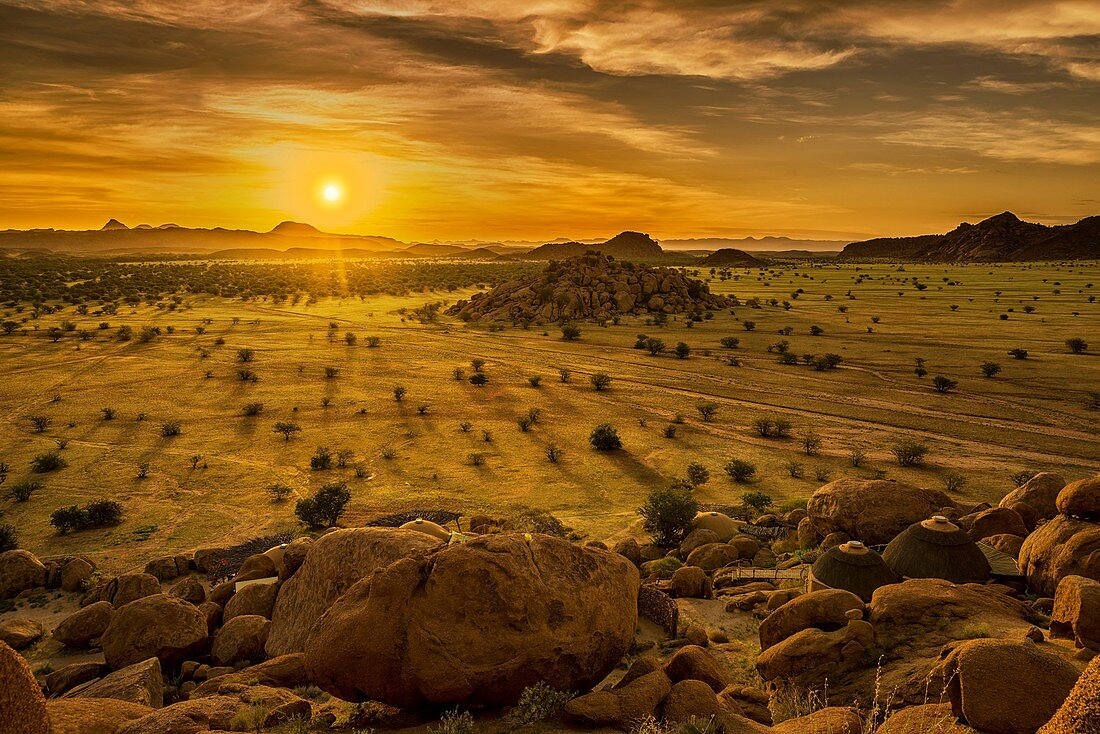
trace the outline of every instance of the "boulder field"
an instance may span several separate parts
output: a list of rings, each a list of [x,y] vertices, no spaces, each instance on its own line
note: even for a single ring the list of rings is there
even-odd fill
[[[546,731],[600,729],[632,731],[651,719],[677,733],[690,722],[708,721],[728,734],[835,732],[1010,734],[1099,732],[1100,571],[1095,562],[1100,480],[1065,483],[1054,473],[1035,476],[999,506],[958,507],[940,493],[897,482],[843,480],[820,487],[803,510],[736,521],[718,512],[701,513],[671,548],[634,536],[582,543],[548,535],[501,531],[505,522],[479,522],[485,533],[454,536],[378,527],[335,529],[248,557],[229,581],[221,580],[225,548],[157,559],[138,571],[89,585],[91,562],[79,556],[39,560],[25,551],[0,554],[0,572],[17,609],[0,618],[0,708],[20,711],[19,733],[130,734],[243,730],[282,733],[291,724],[317,730],[426,727],[444,711],[474,711],[479,732],[512,731],[523,716],[550,719]],[[814,584],[810,565],[864,557],[858,539],[886,542],[932,511],[954,519],[952,542],[981,542],[1019,554],[1021,574],[978,583],[954,583],[942,578],[882,578],[868,594]],[[76,610],[47,624],[20,615],[20,604],[44,588],[53,590]],[[68,665],[40,666],[49,652],[81,656]],[[64,591],[66,571],[85,580],[75,592]]]

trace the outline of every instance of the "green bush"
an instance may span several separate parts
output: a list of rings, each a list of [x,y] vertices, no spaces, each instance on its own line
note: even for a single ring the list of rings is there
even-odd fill
[[[51,451],[36,456],[30,462],[32,469],[35,473],[45,473],[57,470],[62,469],[68,466],[67,461],[56,451]]]
[[[78,506],[74,505],[55,510],[51,515],[50,522],[58,531],[61,535],[80,530],[87,526],[87,512]]]
[[[643,528],[653,536],[656,543],[662,546],[676,546],[690,528],[699,510],[699,506],[690,488],[682,485],[654,489],[647,498],[645,504],[637,511],[643,517]]]
[[[724,469],[734,481],[741,483],[749,481],[756,473],[756,468],[752,463],[739,459],[732,459],[725,465]]]
[[[622,449],[622,443],[616,429],[610,423],[605,423],[596,427],[592,432],[590,436],[590,442],[597,451],[610,451]]]
[[[516,728],[553,718],[558,715],[573,696],[570,692],[557,691],[541,681],[524,689],[517,703],[509,712],[507,717],[510,727]]]
[[[343,482],[325,484],[313,496],[300,499],[296,504],[295,513],[297,517],[311,528],[320,529],[334,526],[338,520],[344,513],[347,505],[350,500],[350,492]]]
[[[16,529],[13,524],[5,523],[0,523],[0,553],[18,548],[18,538]]]
[[[34,480],[23,480],[11,486],[6,495],[18,502],[25,502],[29,500],[32,494],[42,488],[42,482]]]

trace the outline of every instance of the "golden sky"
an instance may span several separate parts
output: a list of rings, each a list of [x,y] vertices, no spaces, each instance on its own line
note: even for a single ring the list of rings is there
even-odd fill
[[[832,239],[942,231],[1009,208],[1024,218],[1056,225],[1100,212],[1100,4],[1093,0],[855,0],[718,1],[707,0],[251,0],[0,0],[0,228],[97,228],[111,216],[126,222],[267,230],[282,219],[306,221],[327,230],[425,240],[583,238],[636,229],[664,238],[777,234]]]

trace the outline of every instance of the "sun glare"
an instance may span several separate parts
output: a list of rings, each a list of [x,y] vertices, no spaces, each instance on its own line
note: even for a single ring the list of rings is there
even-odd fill
[[[331,203],[335,203],[339,202],[343,195],[342,189],[339,185],[332,183],[324,185],[322,195],[325,201]]]

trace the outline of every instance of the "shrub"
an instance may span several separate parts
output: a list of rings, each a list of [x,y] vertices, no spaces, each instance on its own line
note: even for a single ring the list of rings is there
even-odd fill
[[[942,477],[942,481],[945,489],[948,492],[958,493],[963,489],[967,482],[966,477],[958,472],[949,472]]]
[[[317,448],[314,455],[310,458],[310,465],[311,469],[320,471],[324,470],[328,470],[332,467],[333,457],[331,450],[323,446]]]
[[[84,508],[87,518],[88,527],[99,528],[119,525],[122,519],[123,509],[119,503],[112,500],[103,499],[88,503]]]
[[[103,416],[103,421],[112,420],[116,417],[116,412],[114,408],[109,407],[105,407],[101,409]]]
[[[732,459],[725,465],[724,469],[734,481],[741,483],[749,481],[756,473],[756,468],[752,463],[738,459]]]
[[[488,383],[488,379],[486,375],[482,372],[476,372],[469,377],[469,382],[474,385],[478,387],[482,387]]]
[[[245,405],[242,410],[243,416],[256,416],[262,413],[265,404],[261,402],[253,402]]]
[[[958,382],[945,376],[939,375],[933,379],[933,386],[936,391],[940,393],[946,393],[957,387]]]
[[[1007,353],[1014,358],[1020,360],[1027,360],[1029,355],[1028,350],[1020,348],[1014,348]]]
[[[472,715],[467,711],[460,711],[456,709],[442,715],[438,726],[432,727],[429,730],[434,734],[476,734],[477,729]]]
[[[7,492],[7,496],[13,499],[17,502],[25,502],[29,500],[32,494],[42,488],[42,482],[34,480],[25,480],[12,485]]]
[[[661,546],[676,546],[690,528],[699,508],[690,488],[682,485],[676,485],[670,487],[653,489],[647,498],[645,504],[637,511],[643,517],[643,528],[653,536],[655,542]]]
[[[562,457],[563,451],[554,444],[549,444],[545,450],[545,454],[548,460],[552,463],[558,463]]]
[[[902,439],[894,444],[892,451],[899,465],[904,467],[917,466],[922,464],[928,452],[928,447],[918,441],[911,439]]]
[[[818,454],[823,441],[822,438],[811,429],[805,432],[802,437],[801,443],[804,453],[808,456],[814,456]]]
[[[15,527],[8,523],[0,523],[0,553],[18,548],[18,535]]]
[[[333,367],[329,366],[324,368],[324,375],[326,379],[334,379],[338,376],[339,372],[338,368]]]
[[[482,452],[472,452],[467,456],[472,466],[478,467],[484,465],[486,458],[486,454]]]
[[[35,456],[30,462],[33,472],[38,473],[47,473],[53,471],[62,469],[68,466],[66,460],[56,451],[51,451]]]
[[[29,418],[35,433],[41,433],[47,431],[52,422],[51,418],[44,416],[38,416],[36,415]]]
[[[525,416],[516,417],[516,422],[518,426],[522,432],[528,432],[534,423],[530,416]]]
[[[790,460],[784,464],[784,468],[788,471],[789,476],[797,479],[802,478],[804,470],[804,466],[801,462]]]
[[[237,361],[244,363],[249,363],[253,361],[255,356],[255,351],[250,348],[242,348],[237,350]]]
[[[341,482],[334,482],[322,486],[312,497],[302,498],[296,503],[295,514],[303,522],[310,527],[316,529],[334,526],[346,510],[346,506],[350,500],[350,493],[345,484]]]
[[[677,426],[674,424],[669,424],[664,428],[663,433],[664,437],[670,439],[675,439],[677,431]]]
[[[267,491],[273,502],[277,503],[285,501],[292,493],[292,488],[287,485],[280,483],[273,483],[267,487]]]
[[[1037,474],[1033,471],[1027,470],[1022,470],[1011,475],[1011,479],[1016,487],[1019,487],[1025,484],[1033,478]]]
[[[592,432],[589,439],[592,446],[598,451],[612,451],[622,449],[622,443],[616,429],[610,423],[605,423],[596,427]]]
[[[87,514],[83,509],[75,505],[59,508],[52,513],[50,521],[53,526],[57,529],[59,534],[64,535],[70,532],[78,531],[87,525]]]
[[[524,689],[514,707],[509,711],[507,718],[509,726],[514,729],[549,719],[558,715],[573,696],[570,692],[557,691],[541,681]]]
[[[702,417],[703,421],[707,422],[711,421],[718,411],[718,404],[711,402],[707,402],[697,406],[697,409]]]
[[[560,328],[564,340],[572,341],[580,338],[581,332],[577,326],[573,325],[566,325]]]
[[[609,388],[612,381],[612,378],[608,375],[604,373],[596,373],[591,376],[591,384],[596,391],[603,391]]]
[[[850,449],[848,456],[850,465],[855,468],[858,468],[864,465],[866,461],[866,455],[864,451],[858,447]]]
[[[289,441],[292,435],[301,431],[300,427],[297,423],[281,421],[275,423],[272,431],[283,435],[285,441]]]
[[[658,356],[666,351],[666,346],[662,339],[654,338],[646,338],[644,345],[645,349],[649,352],[651,356]]]
[[[753,491],[742,494],[742,501],[745,506],[753,509],[759,514],[764,512],[767,508],[773,505],[773,500],[771,496],[763,492],[757,491]]]
[[[401,402],[404,398],[407,393],[407,388],[401,385],[395,385],[393,388],[393,395],[396,402]]]
[[[1082,338],[1070,338],[1065,341],[1066,347],[1074,354],[1080,354],[1085,353],[1088,349],[1088,345]]]
[[[688,483],[693,487],[697,487],[707,483],[710,477],[709,471],[704,465],[699,462],[691,462],[688,466],[686,472]]]
[[[569,383],[571,378],[571,371],[566,368],[559,368],[559,374],[560,382],[565,383]]]
[[[723,348],[732,349],[738,348],[739,344],[739,338],[735,337],[728,336],[721,338],[720,343]]]
[[[997,362],[987,361],[981,364],[980,368],[984,376],[991,379],[1001,372],[1001,366]]]
[[[754,321],[748,320],[743,322],[743,328],[747,331],[752,331],[756,328],[756,324]]]
[[[181,435],[181,425],[179,421],[175,420],[170,420],[165,422],[161,425],[160,432],[163,437],[173,437]]]
[[[678,342],[674,350],[676,355],[679,359],[686,359],[690,356],[691,348],[687,344],[683,342]]]
[[[541,377],[536,375],[528,376],[528,382],[531,387],[536,388],[540,386],[541,381]]]

